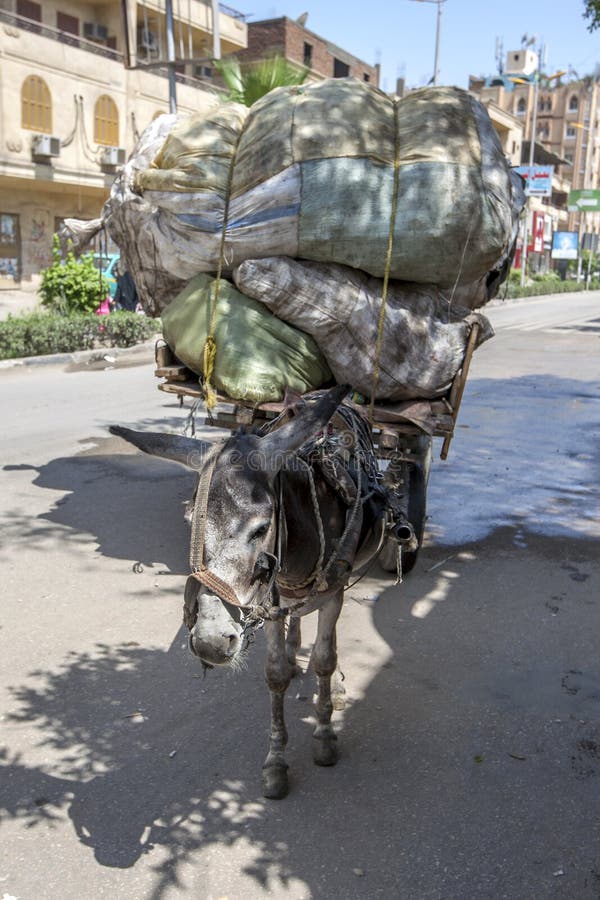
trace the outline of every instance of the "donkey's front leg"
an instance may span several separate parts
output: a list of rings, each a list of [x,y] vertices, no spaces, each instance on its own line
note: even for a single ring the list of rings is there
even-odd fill
[[[302,671],[300,667],[297,663],[297,654],[301,641],[301,622],[300,618],[289,618],[286,640],[286,652],[287,658],[291,667],[291,672],[293,678],[301,675]]]
[[[331,677],[337,665],[336,636],[336,624],[343,604],[343,589],[327,600],[319,611],[317,634],[311,658],[313,666],[318,678],[318,691],[316,707],[317,719],[317,726],[313,734],[313,760],[318,765],[327,766],[334,765],[337,761],[337,737],[331,724],[333,705],[331,695]]]
[[[284,621],[265,621],[265,629],[267,652],[265,674],[271,697],[271,724],[268,755],[263,766],[263,795],[271,799],[280,799],[287,795],[288,789],[287,763],[285,762],[284,753],[288,737],[284,719],[284,696],[291,679],[292,670],[286,652]]]

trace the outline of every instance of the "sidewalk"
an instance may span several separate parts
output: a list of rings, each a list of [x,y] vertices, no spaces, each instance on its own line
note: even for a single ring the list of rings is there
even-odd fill
[[[38,282],[24,282],[21,288],[0,289],[0,320],[5,320],[9,314],[18,315],[32,311],[39,303],[40,299],[37,293]]]

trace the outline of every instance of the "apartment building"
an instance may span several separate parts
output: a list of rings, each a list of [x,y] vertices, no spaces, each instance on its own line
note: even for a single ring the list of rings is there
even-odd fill
[[[284,57],[288,62],[301,68],[309,68],[309,79],[316,80],[328,77],[354,77],[379,87],[379,67],[370,65],[309,30],[305,27],[306,13],[297,20],[284,17],[248,23],[248,43],[246,49],[237,54],[241,62],[251,62],[262,59],[270,55],[278,55]]]
[[[71,0],[0,0],[0,289],[31,279],[51,261],[51,236],[65,217],[94,218],[100,213],[119,165],[123,164],[142,131],[156,115],[169,111],[165,0],[97,0],[93,4]],[[219,102],[220,93],[213,83],[210,60],[215,54],[215,30],[223,56],[247,47],[247,26],[243,14],[210,0],[189,0],[184,4],[174,4],[177,108],[183,114],[204,110]]]
[[[556,226],[562,229],[575,230],[583,224],[579,213],[567,213],[568,192],[572,189],[597,189],[600,184],[600,84],[590,79],[564,81],[565,72],[541,74],[537,90],[537,108],[535,112],[534,162],[542,164],[554,164],[553,196],[539,203],[551,210]],[[529,164],[536,97],[536,79],[537,55],[527,48],[507,53],[505,71],[485,79],[470,78],[469,88],[485,103],[490,101],[523,123],[524,137],[521,162],[525,165]]]

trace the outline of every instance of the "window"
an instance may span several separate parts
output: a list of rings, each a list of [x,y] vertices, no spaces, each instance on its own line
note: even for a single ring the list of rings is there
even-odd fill
[[[312,67],[313,59],[313,45],[307,42],[304,42],[303,53],[303,61],[305,66],[309,68]]]
[[[578,110],[579,104],[578,99],[576,95],[572,95],[569,100],[568,108],[569,112],[573,112]]]
[[[349,65],[338,59],[334,57],[333,74],[333,78],[341,78],[349,76],[350,72]]]
[[[79,37],[79,18],[57,11],[56,18],[56,22],[57,28],[60,33],[58,38],[61,42],[77,46],[79,42],[73,39]]]
[[[371,82],[370,81],[370,75],[367,73],[363,73],[363,81],[367,83]]]
[[[572,165],[573,161],[573,153],[569,151],[569,152],[564,153],[564,158],[568,163]]]
[[[526,109],[526,102],[524,98],[520,98],[518,101],[517,106],[517,114],[522,115],[525,113]]]
[[[19,22],[20,26],[34,32],[39,33],[40,29],[38,26],[28,23],[32,22],[41,23],[42,19],[41,10],[41,4],[37,3],[32,0],[17,0],[16,9],[17,16],[29,21],[27,22]]]
[[[77,36],[79,35],[79,20],[77,17],[63,13],[64,12],[57,11],[56,18],[57,29],[60,31]]]
[[[118,110],[116,105],[112,98],[107,95],[101,95],[96,102],[94,112],[94,139],[97,144],[108,146],[119,146],[119,121]]]
[[[567,125],[566,130],[566,138],[569,139],[574,139],[576,136],[576,131],[574,126],[572,125]]]
[[[38,76],[31,75],[23,83],[21,89],[21,128],[43,133],[52,133],[52,104],[51,95],[45,81]]]

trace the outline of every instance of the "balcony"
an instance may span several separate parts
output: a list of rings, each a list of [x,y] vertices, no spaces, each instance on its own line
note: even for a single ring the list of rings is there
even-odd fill
[[[13,13],[0,10],[0,22],[61,43],[116,61],[123,61],[123,53],[103,45],[52,27],[42,23],[19,16]]]

